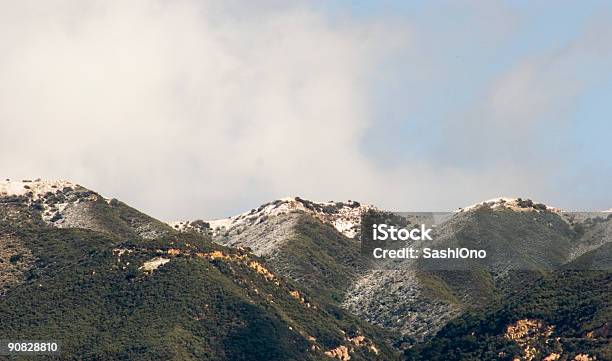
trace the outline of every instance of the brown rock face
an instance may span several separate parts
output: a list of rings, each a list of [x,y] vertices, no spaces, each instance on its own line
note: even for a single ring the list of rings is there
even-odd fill
[[[325,352],[325,355],[342,361],[349,361],[351,358],[349,354],[349,351],[347,347],[343,345],[342,345],[335,348]]]

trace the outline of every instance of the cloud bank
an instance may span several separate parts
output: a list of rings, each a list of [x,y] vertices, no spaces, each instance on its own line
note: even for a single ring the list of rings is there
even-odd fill
[[[522,62],[499,76],[488,86],[481,105],[474,106],[443,127],[443,144],[429,156],[385,168],[362,147],[370,129],[384,123],[370,100],[372,85],[392,60],[418,50],[417,33],[409,23],[383,17],[367,19],[333,18],[305,4],[268,4],[255,6],[245,2],[110,2],[52,1],[43,3],[21,2],[4,5],[0,16],[0,174],[12,178],[58,178],[72,180],[164,219],[223,217],[288,194],[321,200],[357,199],[400,210],[448,209],[501,194],[538,195],[554,198],[555,194],[545,191],[550,178],[532,177],[537,168],[506,151],[481,170],[469,167],[469,160],[481,151],[473,146],[473,132],[531,128],[532,121],[559,109],[582,85],[559,84],[559,76],[576,67],[572,62],[587,50],[571,49]],[[605,59],[595,35],[585,35],[595,58]],[[404,63],[402,71],[419,73],[420,69]],[[500,137],[514,148],[514,137]]]

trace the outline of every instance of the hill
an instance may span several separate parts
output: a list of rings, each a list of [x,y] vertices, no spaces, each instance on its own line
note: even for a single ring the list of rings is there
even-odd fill
[[[395,359],[398,354],[386,344],[387,333],[360,320],[292,281],[276,274],[263,259],[244,249],[225,247],[212,242],[208,236],[200,233],[182,233],[116,200],[109,200],[90,190],[73,184],[36,181],[3,183],[0,199],[0,264],[3,269],[1,281],[0,312],[2,319],[0,339],[50,339],[61,341],[62,359],[121,359],[294,360],[326,360],[350,356],[351,360]]]
[[[500,304],[512,294],[523,290],[528,296],[532,283],[543,277],[553,277],[564,269],[609,270],[610,229],[612,217],[603,212],[568,212],[526,199],[514,198],[499,198],[478,203],[442,217],[434,232],[434,240],[429,246],[441,248],[474,247],[487,249],[488,255],[483,262],[423,261],[400,263],[388,269],[374,265],[359,256],[360,219],[343,220],[337,209],[343,209],[343,202],[313,202],[296,197],[271,202],[244,214],[220,221],[200,222],[204,227],[197,230],[212,235],[214,241],[226,245],[248,247],[268,261],[273,269],[291,279],[301,282],[314,293],[331,295],[331,300],[358,317],[396,333],[396,347],[408,351],[433,340],[449,323],[471,314],[482,315],[487,309]],[[374,206],[366,206],[360,204],[349,214],[361,216],[367,212],[386,213]],[[427,216],[406,216],[403,223],[433,222]],[[541,292],[552,292],[557,283],[542,282]],[[594,294],[601,296],[607,292],[602,283],[595,283]],[[350,234],[336,224],[351,223]],[[180,228],[195,230],[188,222],[180,222]],[[508,327],[510,320],[505,320],[498,327]],[[604,311],[609,308],[607,304],[599,304]],[[338,208],[326,206],[339,204]],[[568,299],[577,299],[575,294]]]

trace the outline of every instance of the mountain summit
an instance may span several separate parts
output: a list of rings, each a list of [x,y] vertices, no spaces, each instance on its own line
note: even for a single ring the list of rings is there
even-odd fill
[[[465,207],[457,209],[459,212],[463,212],[473,210],[482,207],[489,207],[492,209],[510,209],[516,211],[543,211],[545,210],[559,212],[563,212],[559,208],[548,206],[544,204],[535,202],[529,199],[502,197],[496,198],[484,201]]]
[[[283,198],[264,204],[255,209],[238,215],[223,219],[206,221],[211,231],[215,234],[233,232],[231,231],[239,232],[247,227],[263,222],[267,218],[294,212],[302,212],[310,215],[325,223],[331,224],[335,228],[341,233],[348,237],[354,237],[357,233],[362,213],[370,209],[375,209],[375,207],[368,205],[363,205],[357,201],[337,202],[332,201],[326,202],[317,202],[306,200],[296,196]],[[202,221],[198,222],[183,221],[181,222],[173,222],[169,224],[179,230],[192,229],[201,227]]]

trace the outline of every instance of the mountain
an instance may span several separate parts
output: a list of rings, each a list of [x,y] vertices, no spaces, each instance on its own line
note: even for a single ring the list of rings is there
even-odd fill
[[[605,212],[568,212],[526,199],[502,198],[482,202],[439,217],[393,213],[357,202],[315,202],[296,197],[273,201],[240,215],[221,220],[163,223],[125,204],[68,181],[0,181],[0,339],[55,339],[61,341],[62,359],[355,360],[496,360],[601,360],[610,359],[610,283],[612,215]],[[407,225],[434,224],[433,241],[413,244],[439,248],[478,247],[487,249],[487,258],[463,262],[427,260],[380,264],[361,254],[362,216],[379,215]]]
[[[375,207],[354,201],[342,202],[314,202],[295,197],[282,199],[267,203],[248,212],[225,219],[209,221],[187,221],[170,223],[174,228],[183,232],[192,231],[210,235],[215,242],[230,247],[243,247],[253,251],[257,255],[264,258],[279,274],[301,284],[331,301],[341,302],[345,291],[357,277],[368,269],[368,260],[361,256],[359,240],[354,237],[358,234],[362,214]]]
[[[220,244],[253,248],[254,252],[270,262],[272,268],[289,278],[302,282],[310,290],[332,294],[331,300],[339,302],[342,307],[361,318],[397,333],[396,341],[399,348],[409,351],[432,340],[452,321],[473,313],[481,314],[492,305],[498,305],[519,290],[525,290],[524,298],[529,300],[531,283],[545,275],[563,280],[558,274],[574,268],[609,270],[610,229],[612,217],[602,212],[580,213],[568,212],[526,199],[516,198],[498,198],[463,208],[443,218],[434,231],[434,242],[429,244],[438,248],[473,247],[488,249],[487,259],[480,262],[463,262],[463,270],[451,261],[437,262],[431,260],[402,263],[390,270],[376,267],[358,255],[359,245],[356,238],[361,231],[358,216],[370,211],[385,212],[373,206],[355,206],[352,212],[337,212],[347,206],[343,203],[306,201],[296,197],[271,202],[244,214],[224,220],[176,223],[175,227],[208,232]],[[558,285],[553,282],[542,282],[542,292],[548,292]],[[592,291],[600,297],[608,290],[599,286]],[[407,217],[405,221],[414,225],[424,219]],[[351,224],[349,234],[336,224]],[[510,326],[510,320],[505,320],[501,328]],[[342,218],[343,214],[352,214],[351,220]],[[340,208],[325,208],[336,203]],[[581,291],[572,290],[573,298]],[[609,309],[608,305],[603,305],[603,310]],[[196,224],[206,225],[197,229]],[[336,278],[325,275],[334,273]]]
[[[514,203],[504,201],[507,206],[486,202],[478,206],[470,207],[456,213],[434,229],[434,242],[428,242],[428,246],[440,249],[454,248],[487,249],[486,261],[444,260],[420,259],[416,262],[405,262],[391,270],[375,269],[358,281],[349,291],[344,304],[351,312],[379,325],[397,330],[408,336],[420,339],[435,331],[449,320],[469,308],[489,302],[500,296],[496,283],[500,276],[514,269],[552,270],[565,262],[572,236],[569,225],[554,212],[543,208],[515,208]]]
[[[244,249],[226,247],[213,242],[205,233],[181,232],[114,199],[107,199],[81,186],[67,182],[38,181],[0,182],[0,313],[2,317],[0,339],[39,340],[58,340],[61,344],[61,359],[110,359],[303,360],[390,360],[397,358],[397,352],[387,345],[388,333],[357,318],[297,283],[274,272],[264,259]]]

